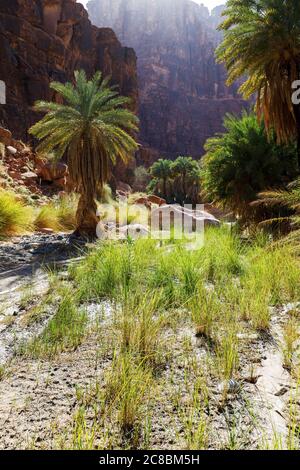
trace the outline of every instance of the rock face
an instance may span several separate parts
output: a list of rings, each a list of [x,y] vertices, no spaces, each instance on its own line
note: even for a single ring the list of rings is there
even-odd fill
[[[136,111],[138,98],[136,67],[136,56],[134,50],[122,46],[113,31],[107,28],[100,29],[92,25],[83,6],[74,0],[0,0],[0,78],[6,85],[6,105],[0,105],[0,123],[11,130],[16,138],[26,139],[27,129],[39,118],[31,108],[35,101],[41,99],[49,100],[54,98],[53,94],[49,89],[49,83],[53,80],[64,82],[72,79],[74,71],[81,68],[85,69],[88,74],[92,74],[97,70],[101,70],[103,74],[112,76],[112,83],[118,85],[120,93],[132,97],[132,108]]]
[[[219,24],[222,8],[218,7],[210,15],[208,9],[189,0],[90,0],[88,7],[90,18],[94,24],[101,27],[105,25],[113,28],[122,43],[135,49],[138,59],[138,73],[140,100],[141,138],[144,147],[140,155],[141,161],[148,165],[160,155],[175,156],[179,154],[188,154],[195,157],[203,154],[203,145],[206,139],[222,129],[222,123],[225,112],[238,113],[245,104],[237,94],[237,86],[229,88],[225,86],[226,76],[224,68],[215,62],[214,51],[221,38],[221,34],[215,28]]]

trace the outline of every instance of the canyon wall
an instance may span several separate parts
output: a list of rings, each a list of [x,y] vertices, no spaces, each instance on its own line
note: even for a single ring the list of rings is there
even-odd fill
[[[87,6],[91,21],[99,27],[106,26],[112,27],[123,44],[135,49],[138,59],[138,75],[140,103],[141,133],[140,137],[143,147],[140,153],[141,163],[149,164],[160,155],[173,157],[179,154],[188,154],[196,157],[203,154],[203,146],[207,138],[222,130],[222,123],[225,113],[230,112],[239,113],[245,104],[237,94],[237,86],[226,88],[226,74],[223,66],[215,62],[214,51],[222,36],[216,29],[220,21],[222,8],[218,7],[210,14],[207,8],[188,0],[90,0]]]
[[[136,56],[134,50],[121,45],[114,32],[108,28],[98,28],[92,25],[83,6],[74,0],[0,0],[0,78],[6,85],[6,105],[0,105],[0,123],[10,129],[16,138],[28,139],[27,130],[38,118],[32,107],[35,101],[42,99],[50,100],[54,98],[53,93],[49,89],[49,82],[55,80],[64,82],[72,79],[75,70],[83,68],[90,76],[97,70],[101,70],[103,74],[112,76],[112,84],[118,85],[119,90],[122,94],[132,97],[132,109],[137,111],[138,99],[138,94],[136,68]]]

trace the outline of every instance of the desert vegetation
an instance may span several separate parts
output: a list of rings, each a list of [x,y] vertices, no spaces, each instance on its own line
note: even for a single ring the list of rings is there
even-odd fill
[[[156,194],[170,203],[176,203],[181,205],[186,204],[196,204],[200,202],[200,168],[198,162],[187,156],[180,156],[173,162],[167,159],[160,159],[151,166],[149,173],[152,178],[148,186],[148,192]]]
[[[9,426],[22,426],[22,421],[33,412],[35,391],[45,387],[54,393],[59,382],[62,391],[68,388],[74,401],[71,408],[68,399],[61,398],[61,403],[53,406],[40,429],[36,419],[24,437],[17,431],[17,438],[25,448],[101,449],[110,448],[162,448],[209,449],[298,448],[297,426],[294,420],[298,412],[297,395],[299,368],[296,354],[299,335],[299,284],[300,266],[298,257],[284,247],[274,246],[262,235],[248,244],[224,227],[207,229],[205,246],[193,252],[187,250],[184,241],[165,241],[162,247],[153,240],[117,242],[107,241],[95,246],[79,264],[71,267],[62,282],[59,272],[52,275],[50,295],[40,300],[30,321],[39,324],[51,310],[50,320],[31,340],[15,344],[15,356],[3,371],[0,386],[2,391],[17,379],[18,391],[28,382],[26,393],[29,403],[21,416],[14,413],[14,403],[10,404],[13,418],[8,419]],[[277,358],[278,351],[269,340],[272,336],[278,343],[281,367],[292,380],[285,393],[284,426],[276,430],[276,411],[269,409],[269,393],[263,386],[264,374],[270,373],[262,358],[270,354]],[[3,433],[2,440],[4,446],[13,446],[15,441]],[[24,318],[28,318],[31,300],[27,297]],[[63,414],[60,421],[56,415],[57,406],[62,406]],[[42,407],[45,393],[37,399]],[[22,380],[22,371],[24,367],[29,371]],[[281,391],[280,377],[275,393]],[[69,374],[74,374],[75,380],[69,383]],[[37,373],[31,386],[29,377]]]
[[[240,89],[246,98],[256,94],[256,108],[239,116],[225,115],[223,132],[208,139],[202,159],[181,155],[172,160],[162,157],[147,168],[141,166],[132,170],[133,184],[109,185],[111,173],[118,160],[127,162],[137,149],[138,119],[130,109],[130,100],[121,96],[99,72],[89,80],[84,71],[77,72],[73,83],[52,83],[51,87],[63,102],[38,102],[35,108],[45,116],[29,130],[39,141],[34,163],[51,154],[53,163],[64,157],[72,185],[70,191],[58,191],[36,202],[25,187],[13,188],[13,178],[7,176],[0,191],[0,258],[3,263],[0,273],[0,449],[15,449],[129,450],[136,449],[226,450],[283,449],[300,450],[300,361],[300,307],[299,210],[300,204],[299,159],[299,107],[290,102],[291,84],[300,71],[300,22],[298,1],[289,0],[228,0],[221,29],[224,37],[216,56],[228,69],[229,82],[248,77]],[[173,218],[169,233],[160,226],[155,235],[148,230],[152,212],[170,209],[193,220],[190,233],[177,233]],[[198,234],[195,221],[203,221],[203,240],[191,243]],[[8,145],[0,147],[0,158],[5,159]],[[123,236],[116,239],[109,235],[114,231]]]

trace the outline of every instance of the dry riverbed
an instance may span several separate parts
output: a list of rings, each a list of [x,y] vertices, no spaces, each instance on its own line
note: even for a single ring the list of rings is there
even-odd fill
[[[21,353],[22,346],[42,332],[55,314],[60,299],[53,291],[58,284],[73,285],[64,268],[52,280],[47,271],[39,270],[30,279],[30,287],[19,278],[11,281],[15,288],[11,297],[7,291],[11,288],[2,282],[0,326],[0,352],[2,365],[0,371],[0,449],[92,449],[146,448],[163,449],[220,449],[299,448],[299,395],[295,378],[284,364],[284,331],[288,314],[299,315],[299,305],[292,304],[272,310],[270,327],[267,333],[258,332],[246,322],[240,322],[236,333],[240,364],[230,380],[224,380],[216,371],[217,346],[202,335],[198,335],[185,307],[171,309],[165,314],[160,333],[160,357],[143,392],[143,402],[139,404],[139,426],[125,432],[120,426],[120,411],[113,400],[108,400],[108,388],[112,387],[112,374],[115,370],[120,338],[120,308],[112,301],[102,301],[82,304],[87,318],[87,326],[79,345],[49,357],[33,357]]]

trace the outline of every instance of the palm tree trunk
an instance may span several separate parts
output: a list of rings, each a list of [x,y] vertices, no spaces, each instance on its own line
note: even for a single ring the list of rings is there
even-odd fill
[[[167,180],[165,177],[163,180],[163,187],[164,197],[166,200],[167,196]]]
[[[300,104],[294,104],[294,112],[296,120],[297,138],[297,147],[298,165],[298,170],[300,174]],[[298,80],[299,78],[300,80],[300,60],[298,60],[297,65]]]
[[[298,169],[300,174],[300,105],[294,105],[294,111],[296,119],[297,133],[297,146],[298,164]]]
[[[186,191],[187,193],[186,188],[186,172],[183,172],[182,179],[182,183],[183,195],[183,199],[182,206],[185,203],[186,199],[186,194],[187,196]]]
[[[96,239],[96,229],[99,221],[97,215],[97,205],[94,198],[85,194],[81,194],[78,205],[76,216],[76,229],[75,234],[84,237],[91,239]]]

